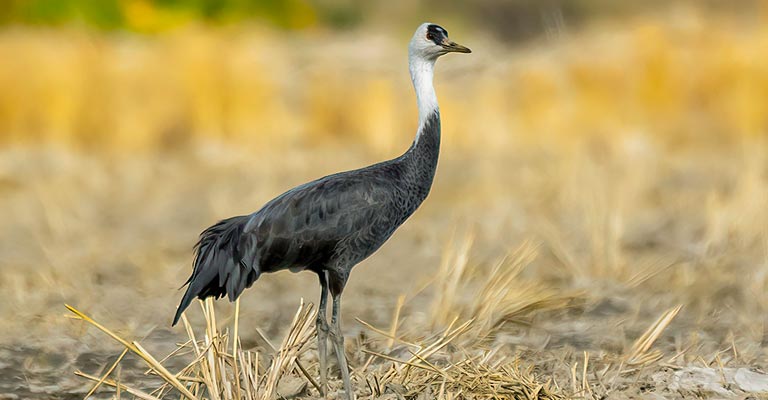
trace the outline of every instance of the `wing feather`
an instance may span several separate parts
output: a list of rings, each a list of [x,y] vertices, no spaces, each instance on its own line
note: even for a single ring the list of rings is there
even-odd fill
[[[364,169],[328,176],[292,189],[270,201],[260,210],[250,215],[234,217],[221,221],[204,231],[196,248],[193,272],[187,282],[187,288],[174,319],[174,325],[194,298],[218,297],[228,296],[232,301],[255,282],[261,273],[284,269],[319,268],[344,253],[351,266],[370,255],[381,246],[412,211],[402,209],[405,188],[396,183],[403,173],[402,166],[397,163],[375,165]]]
[[[259,263],[264,272],[294,267],[307,267],[324,262],[337,255],[340,243],[360,243],[356,247],[362,258],[366,257],[376,249],[388,236],[375,237],[370,234],[377,227],[393,225],[388,223],[393,213],[394,197],[398,191],[391,180],[382,178],[379,174],[365,174],[358,171],[354,174],[337,174],[297,187],[276,198],[251,216],[243,233],[253,233],[261,245]]]

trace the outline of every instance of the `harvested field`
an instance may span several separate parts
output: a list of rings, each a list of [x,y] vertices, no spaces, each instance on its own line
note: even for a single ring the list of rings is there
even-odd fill
[[[461,27],[451,30],[452,37],[474,49],[471,57],[441,58],[435,80],[443,116],[443,150],[433,190],[424,205],[376,254],[356,267],[345,291],[344,316],[348,354],[359,399],[757,398],[768,395],[768,146],[768,25],[761,16],[720,17],[685,8],[669,15],[628,18],[513,47]],[[268,29],[195,27],[152,36],[100,35],[72,28],[51,30],[19,27],[0,30],[0,298],[0,398],[81,399],[101,380],[93,398],[137,397],[142,398],[318,398],[313,314],[319,291],[312,273],[264,275],[235,305],[226,301],[190,307],[182,327],[169,328],[199,231],[221,218],[253,211],[282,191],[310,179],[395,156],[408,147],[417,121],[400,36],[328,34],[328,43],[318,47],[303,34],[282,36]],[[252,51],[255,43],[269,43],[259,52]],[[336,373],[330,385],[341,388]]]

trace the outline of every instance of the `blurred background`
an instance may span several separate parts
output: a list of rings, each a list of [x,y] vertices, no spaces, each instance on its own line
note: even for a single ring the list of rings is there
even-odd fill
[[[621,355],[662,312],[681,303],[683,309],[658,342],[659,350],[677,363],[766,366],[768,337],[768,146],[768,1],[479,0],[474,2],[313,0],[4,0],[0,6],[0,221],[0,361],[1,368],[0,391],[40,394],[80,389],[79,383],[61,383],[61,370],[97,368],[102,352],[114,352],[113,344],[65,317],[64,303],[72,304],[129,337],[144,338],[158,347],[185,334],[168,326],[191,267],[192,248],[200,231],[223,217],[249,213],[288,188],[324,175],[395,157],[409,146],[416,129],[416,106],[407,68],[407,43],[418,24],[427,20],[447,28],[452,39],[473,49],[471,56],[448,55],[439,61],[435,81],[443,118],[443,151],[433,192],[418,213],[375,255],[356,268],[346,292],[345,319],[350,334],[364,329],[353,318],[387,326],[399,294],[407,295],[403,314],[424,331],[451,318],[436,308],[434,284],[459,256],[467,266],[460,279],[469,284],[455,295],[456,312],[476,294],[473,276],[484,274],[523,242],[533,243],[537,253],[519,273],[508,302],[514,312],[500,316],[513,323],[498,334],[521,349],[552,352],[566,359],[579,351]],[[316,276],[285,273],[262,277],[243,297],[243,337],[259,328],[275,335],[287,326],[300,297],[316,301]]]

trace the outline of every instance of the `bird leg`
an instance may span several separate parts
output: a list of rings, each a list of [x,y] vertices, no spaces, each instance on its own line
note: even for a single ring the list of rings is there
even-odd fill
[[[331,336],[341,372],[347,399],[352,400],[354,399],[354,393],[351,386],[350,377],[344,347],[344,338],[341,329],[340,313],[341,293],[333,293],[333,298]]]
[[[321,395],[326,399],[328,387],[327,382],[327,342],[329,330],[326,313],[327,305],[328,284],[325,271],[319,271],[319,276],[321,287],[321,291],[319,307],[316,322],[316,332],[317,330],[319,364]]]

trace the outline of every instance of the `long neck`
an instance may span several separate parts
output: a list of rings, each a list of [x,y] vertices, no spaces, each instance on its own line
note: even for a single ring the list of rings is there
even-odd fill
[[[412,146],[404,156],[408,165],[408,179],[415,187],[413,194],[420,204],[429,192],[435,173],[439,154],[441,130],[439,109],[436,96],[432,82],[434,67],[434,60],[430,61],[415,57],[410,58],[410,71],[417,98],[419,117],[419,124],[417,134]]]
[[[419,128],[417,134],[416,141],[418,141],[423,129],[425,123],[432,113],[439,112],[437,99],[433,84],[434,67],[435,61],[422,58],[411,54],[409,58],[409,67],[410,73],[417,99],[419,118]]]

